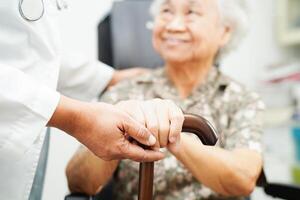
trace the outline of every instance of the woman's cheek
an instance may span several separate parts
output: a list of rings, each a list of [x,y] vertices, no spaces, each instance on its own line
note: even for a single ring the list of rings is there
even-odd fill
[[[161,43],[159,40],[159,35],[157,31],[158,30],[153,30],[152,39],[152,44],[155,50],[158,51],[159,51],[159,45],[160,47],[159,43]]]
[[[152,43],[153,45],[154,50],[158,53],[160,54],[161,52],[161,42],[158,41],[158,39],[153,37]]]

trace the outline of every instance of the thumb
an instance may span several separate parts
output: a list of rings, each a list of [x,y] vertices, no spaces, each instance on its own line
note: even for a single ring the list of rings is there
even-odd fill
[[[124,128],[122,130],[130,136],[140,143],[148,146],[152,146],[156,143],[156,139],[148,129],[143,125],[129,116],[123,121],[122,127]]]

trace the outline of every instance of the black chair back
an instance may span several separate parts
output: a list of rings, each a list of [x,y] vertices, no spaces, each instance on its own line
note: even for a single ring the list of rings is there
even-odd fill
[[[150,15],[149,9],[152,1],[146,0],[128,0],[124,1],[117,1],[113,4],[111,13],[98,25],[99,51],[99,60],[118,69],[136,67],[138,66],[150,68],[155,68],[163,65],[163,61],[154,50],[152,46],[152,32],[150,29],[152,19]]]

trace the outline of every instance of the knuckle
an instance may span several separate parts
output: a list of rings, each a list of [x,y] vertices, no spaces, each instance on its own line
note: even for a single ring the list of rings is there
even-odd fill
[[[182,123],[184,122],[185,118],[183,114],[180,114],[179,117],[179,122]]]
[[[124,102],[126,101],[121,101],[116,104],[116,105],[120,107],[124,107],[126,103]]]
[[[177,114],[177,115],[172,116],[170,120],[177,123],[182,123],[184,120],[184,116],[182,115]]]
[[[128,100],[129,104],[135,106],[139,105],[140,103],[140,101],[138,100]]]
[[[121,107],[128,108],[129,106],[133,106],[138,105],[138,101],[136,100],[123,100],[117,103],[117,105]]]
[[[149,129],[151,133],[158,134],[159,130],[158,132],[158,125],[156,123],[152,123],[148,125],[147,124],[148,131]]]
[[[159,98],[156,98],[152,100],[151,99],[149,103],[153,104],[156,108],[157,107],[161,105],[163,101],[163,100]]]
[[[121,155],[123,154],[127,154],[129,149],[129,142],[125,141],[125,139],[124,139],[120,141],[117,146],[118,153]]]
[[[123,114],[120,118],[121,123],[122,122],[124,129],[123,131],[125,132],[129,132],[133,124],[132,120],[129,116],[124,114],[124,116]]]
[[[146,135],[145,131],[143,127],[139,127],[137,133],[136,133],[138,138],[145,138],[146,136]]]
[[[164,100],[166,103],[170,104],[174,104],[174,102],[172,101],[173,100],[168,99]]]
[[[169,108],[172,107],[172,108],[177,106],[176,105],[172,100],[166,99],[168,100],[164,100],[165,105]]]
[[[154,98],[153,101],[156,102],[162,102],[163,100],[159,98]]]

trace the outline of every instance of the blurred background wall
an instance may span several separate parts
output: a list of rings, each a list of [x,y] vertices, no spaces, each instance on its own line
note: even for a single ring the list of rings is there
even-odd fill
[[[250,9],[251,21],[249,25],[250,30],[243,43],[237,51],[229,56],[222,64],[222,70],[229,75],[252,88],[256,89],[258,84],[264,77],[266,73],[265,67],[296,58],[300,51],[294,48],[284,48],[279,45],[276,38],[276,1],[272,0],[250,0]],[[110,9],[112,0],[69,0],[69,9],[61,13],[60,25],[63,42],[64,51],[76,51],[83,54],[89,58],[93,59],[97,58],[97,25]],[[44,190],[43,200],[58,200],[63,199],[68,192],[67,184],[64,172],[66,164],[79,145],[73,138],[56,130],[52,131],[49,159]]]

